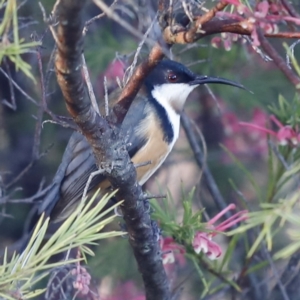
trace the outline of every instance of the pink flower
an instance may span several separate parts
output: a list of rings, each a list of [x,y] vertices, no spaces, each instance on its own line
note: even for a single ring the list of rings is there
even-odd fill
[[[177,244],[172,237],[161,237],[160,241],[160,245],[162,253],[162,260],[164,267],[166,273],[168,277],[170,282],[173,282],[177,276],[178,266],[178,265],[181,266],[185,265],[185,248],[181,245]]]
[[[118,87],[117,81],[117,77],[118,78],[122,81],[126,67],[126,66],[125,62],[124,62],[119,59],[115,59],[110,63],[105,71],[99,75],[98,74],[97,83],[97,90],[98,94],[102,97],[105,93],[104,84],[104,77],[106,77],[107,83],[108,94],[110,94],[114,89]]]
[[[266,133],[264,134],[269,134],[276,137],[278,141],[279,144],[284,146],[288,144],[292,145],[293,146],[297,146],[300,141],[300,136],[292,127],[288,125],[283,125],[274,115],[270,116],[270,120],[274,122],[279,128],[277,132],[261,126],[255,124],[243,122],[238,123],[242,126],[246,126],[252,129],[254,129]]]
[[[221,33],[221,37],[213,37],[211,41],[212,46],[215,48],[220,48],[222,45],[226,51],[230,51],[233,43],[238,41],[239,39],[242,41],[244,41],[240,39],[241,36],[237,34],[231,33]]]
[[[221,248],[216,242],[212,241],[212,236],[213,235],[198,231],[195,235],[192,245],[196,253],[198,254],[202,252],[206,255],[209,259],[214,260],[221,256],[222,252]]]
[[[280,3],[268,3],[272,1],[262,1],[258,2],[253,13],[247,5],[242,4],[240,0],[224,0],[228,3],[236,7],[236,12],[232,13],[224,12],[219,12],[216,14],[223,17],[227,16],[228,17],[237,19],[242,27],[249,30],[251,32],[252,44],[253,48],[260,46],[260,42],[258,38],[257,29],[260,28],[266,33],[278,33],[278,28],[277,23],[284,21],[292,22],[297,25],[300,25],[300,20],[294,17],[291,17],[289,14]]]
[[[77,267],[72,269],[71,272],[71,276],[72,274],[75,278],[73,285],[74,289],[77,289],[78,291],[79,296],[85,296],[89,294],[91,292],[90,287],[91,280],[91,276],[86,269],[78,264],[78,266]]]
[[[268,153],[268,148],[266,136],[266,133],[261,131],[255,131],[251,130],[247,127],[241,127],[238,119],[236,115],[232,112],[228,112],[223,115],[222,119],[224,126],[225,139],[223,142],[226,147],[233,153],[241,157],[242,156],[248,159],[253,156],[258,157],[256,156],[262,157]],[[266,125],[267,119],[267,115],[260,109],[256,108],[254,111],[251,123],[262,127]],[[223,158],[227,161],[226,157]]]
[[[237,207],[233,204],[230,204],[207,223],[207,228],[210,232],[202,232],[200,231],[196,233],[193,240],[192,245],[194,249],[197,254],[203,252],[209,259],[214,260],[220,257],[222,253],[222,248],[215,242],[211,239],[219,232],[223,232],[227,229],[231,227],[239,222],[247,219],[247,210],[240,211],[218,225],[216,226],[213,224],[220,219],[227,211],[235,209]]]
[[[161,237],[160,242],[160,244],[162,252],[162,260],[164,265],[168,264],[172,264],[176,261],[178,261],[180,265],[184,265],[185,263],[185,258],[184,256],[185,252],[185,248],[181,245],[177,244],[172,237]]]
[[[111,62],[105,71],[104,74],[108,79],[114,79],[117,77],[119,77],[121,81],[122,80],[124,73],[125,63],[120,60],[116,59]]]

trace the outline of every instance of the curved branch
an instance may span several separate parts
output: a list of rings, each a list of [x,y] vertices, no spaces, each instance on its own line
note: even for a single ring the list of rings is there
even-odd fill
[[[216,13],[224,9],[228,4],[228,3],[224,1],[220,1],[211,9],[203,15],[199,16],[192,24],[190,28],[186,30],[182,30],[175,32],[174,31],[170,22],[163,30],[163,36],[167,44],[172,44],[178,43],[180,44],[193,43],[202,36],[201,34],[205,32],[203,25],[209,23],[209,21],[215,17]]]
[[[295,87],[299,92],[300,88],[300,78],[288,67],[286,63],[283,59],[268,41],[264,36],[260,28],[258,31],[257,29],[258,37],[262,47],[267,54],[267,55],[271,57],[274,62],[287,78]]]
[[[203,24],[201,28],[201,32],[195,33],[192,37],[187,34],[187,31],[182,31],[173,33],[170,26],[168,26],[164,29],[163,34],[164,38],[168,43],[173,44],[177,43],[182,44],[192,43],[206,36],[221,33],[232,33],[250,36],[252,32],[252,25],[250,22],[246,28],[245,26],[246,20],[241,21],[237,21],[237,19],[228,19],[223,19],[225,20],[217,19],[213,19]],[[264,33],[264,36],[268,37],[277,38],[293,38],[300,39],[300,32],[279,32],[277,33]]]
[[[147,59],[142,62],[135,70],[132,76],[124,88],[118,100],[118,104],[114,107],[113,112],[113,117],[115,117],[118,124],[122,122],[132,102],[142,85],[144,79],[157,64],[164,56],[161,46],[157,43],[152,49],[147,58]]]
[[[300,15],[295,9],[291,3],[287,0],[281,0],[281,2],[284,7],[291,16],[296,18],[300,19]]]
[[[81,55],[83,51],[82,32],[83,28],[82,11],[87,0],[59,0],[56,6],[56,13],[58,20],[58,25],[56,34],[57,48],[55,65],[58,82],[63,93],[68,110],[71,115],[92,147],[98,167],[109,167],[105,174],[111,182],[114,187],[119,189],[117,199],[125,199],[122,210],[129,236],[129,240],[142,275],[148,300],[171,299],[168,281],[162,263],[160,249],[151,225],[151,220],[144,203],[142,190],[136,181],[136,172],[121,137],[117,131],[111,128],[107,121],[95,112],[85,91],[81,70],[82,64]]]

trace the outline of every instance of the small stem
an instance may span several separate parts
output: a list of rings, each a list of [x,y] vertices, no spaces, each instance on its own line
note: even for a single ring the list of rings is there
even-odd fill
[[[259,130],[267,134],[274,135],[272,136],[277,136],[277,134],[273,131],[268,129],[255,124],[248,123],[244,122],[239,122],[238,124],[241,126],[249,127],[255,129]]]
[[[230,204],[213,218],[207,223],[209,224],[213,224],[218,220],[230,210],[233,210],[237,207],[233,204]],[[231,216],[229,219],[233,218],[235,216]]]
[[[202,151],[199,145],[196,137],[193,131],[190,121],[188,117],[185,113],[181,113],[181,122],[184,129],[192,150],[194,154],[195,159],[200,169],[202,170],[204,179],[210,193],[217,207],[220,211],[226,208],[227,206],[226,202],[221,194],[219,189],[207,165],[204,160]],[[229,219],[232,215],[228,210],[225,215]]]
[[[287,0],[281,0],[281,2],[284,7],[292,17],[294,17],[300,19],[300,15],[295,9],[291,3]]]
[[[258,29],[257,32],[261,45],[264,50],[272,59],[277,66],[284,74],[291,83],[295,86],[298,91],[300,91],[300,79],[287,65],[284,60],[278,53],[275,49],[268,41],[264,35],[261,29]]]

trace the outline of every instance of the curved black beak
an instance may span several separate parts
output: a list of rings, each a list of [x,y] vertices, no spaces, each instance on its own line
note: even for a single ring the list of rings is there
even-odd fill
[[[223,78],[214,77],[206,76],[196,76],[194,80],[188,83],[191,85],[197,85],[211,83],[223,84],[237,87],[248,91],[248,89],[247,89],[242,85],[233,81],[228,80]]]

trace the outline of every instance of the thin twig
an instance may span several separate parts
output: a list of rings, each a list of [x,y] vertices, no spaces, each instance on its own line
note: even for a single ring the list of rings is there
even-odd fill
[[[276,283],[278,286],[283,298],[281,299],[286,300],[290,300],[290,299],[287,293],[285,286],[283,285],[277,269],[267,248],[264,241],[263,241],[262,245],[263,249],[263,252],[271,268],[273,274],[276,280]]]
[[[198,38],[198,34],[206,34],[205,30],[202,28],[204,24],[210,23],[208,22],[215,17],[216,13],[224,9],[229,3],[225,1],[219,1],[213,8],[209,10],[204,14],[196,18],[196,19],[188,29],[173,33],[172,24],[165,24],[167,25],[163,30],[163,35],[166,42],[170,44],[179,43],[194,43]]]
[[[46,100],[46,95],[44,81],[43,69],[41,53],[40,52],[40,48],[38,48],[37,51],[37,57],[40,76],[40,82],[42,94],[42,98],[41,103],[38,109],[37,116],[37,120],[35,128],[34,140],[32,152],[32,159],[34,160],[38,158],[39,156],[39,151],[41,138],[42,126],[43,117],[45,109],[47,105]]]
[[[294,50],[296,46],[300,43],[300,39],[296,41],[290,46],[289,47],[291,56],[294,57]],[[286,63],[289,68],[292,69],[291,64],[291,59],[289,54],[287,50],[286,57]]]
[[[7,73],[9,77],[8,81],[9,83],[9,87],[11,98],[10,96],[11,102],[8,103],[5,101],[2,102],[7,105],[9,104],[9,107],[14,110],[16,110],[16,103],[14,90],[12,81],[12,77],[7,59],[4,59],[4,64],[6,68]]]
[[[85,199],[89,190],[90,185],[92,181],[95,176],[103,174],[105,171],[104,169],[100,169],[96,171],[95,171],[90,174],[88,179],[85,185],[85,186],[82,196],[81,200],[82,202],[86,200]]]
[[[124,20],[117,14],[107,5],[102,1],[100,0],[93,0],[94,3],[110,18],[116,22],[120,25],[130,33],[134,36],[140,39],[144,38],[143,37],[143,35],[139,32],[132,26],[127,22]]]
[[[180,55],[186,52],[187,51],[192,50],[190,49],[205,47],[205,48],[209,46],[206,44],[192,43],[190,44],[186,44],[184,48],[176,53],[178,54],[176,55]]]
[[[85,80],[88,90],[89,96],[91,100],[92,105],[96,112],[100,115],[100,113],[96,98],[94,93],[92,84],[90,78],[88,70],[86,63],[84,54],[82,54],[82,68]]]
[[[23,0],[22,2],[18,4],[17,10],[18,10],[25,5],[28,1],[29,0]]]
[[[59,298],[63,299],[67,299],[68,297],[65,293],[63,286],[63,285],[67,280],[71,278],[71,274],[70,273],[72,266],[73,265],[64,265],[63,267],[59,267],[53,270],[47,284],[45,296],[45,299],[55,299]],[[57,281],[57,283],[54,282]],[[64,275],[63,277],[61,276]]]
[[[38,106],[38,104],[36,100],[34,99],[23,90],[15,81],[11,78],[10,77],[2,68],[0,68],[0,72],[9,80],[10,80],[13,85],[21,92],[21,94],[25,96],[25,98],[26,98],[33,103]]]
[[[85,25],[83,31],[83,35],[85,36],[88,30],[90,25],[97,20],[98,20],[106,15],[104,12],[100,14],[99,14],[85,22]],[[110,9],[113,10],[115,5],[117,4],[118,0],[114,0],[112,4],[110,5]]]
[[[295,9],[291,3],[290,4],[289,0],[281,0],[282,5],[283,5],[288,12],[292,17],[300,19],[300,15]]]
[[[292,255],[285,269],[282,274],[281,279],[281,280],[287,291],[287,292],[291,299],[297,299],[299,295],[299,283],[300,271],[299,273],[300,267],[300,251],[298,251]],[[275,292],[279,287],[277,284],[274,288]]]
[[[52,49],[50,57],[47,65],[45,79],[45,88],[46,96],[48,96],[49,90],[50,79],[52,74],[54,74],[54,62],[56,50],[56,45],[54,45],[53,49]],[[46,102],[46,106],[47,108],[47,104]],[[46,99],[47,101],[47,98]]]
[[[283,156],[279,151],[275,144],[269,139],[268,142],[269,146],[272,150],[275,155],[282,164],[286,170],[289,170],[290,168],[288,164],[285,160]]]
[[[36,158],[31,160],[31,161],[16,177],[11,181],[7,184],[5,186],[6,189],[10,188],[13,185],[21,179],[33,166],[36,162],[46,155],[53,145],[52,143],[45,151],[39,154]]]
[[[149,27],[143,36],[143,38],[140,42],[135,53],[133,61],[131,65],[127,68],[123,77],[123,86],[125,86],[128,82],[129,80],[132,76],[137,63],[138,57],[143,46],[146,41],[148,36],[154,25],[157,19],[157,13],[155,17]]]
[[[17,199],[10,199],[10,197],[9,196],[5,196],[1,198],[0,197],[0,202],[1,204],[6,203],[11,203],[18,204],[16,203],[25,204],[30,204],[35,203],[37,199],[42,199],[43,197],[47,192],[50,188],[52,186],[49,186],[41,190],[39,189],[33,196],[25,198]]]
[[[22,188],[20,187],[16,187],[18,188],[13,189],[13,191],[12,191],[8,194],[6,194],[1,190],[0,204],[4,204],[7,203],[11,196],[13,194],[17,192],[22,191]],[[1,186],[4,191],[5,187],[5,186],[3,182],[2,177],[0,177],[1,181]]]
[[[182,113],[181,118],[181,122],[186,134],[194,154],[194,156],[198,165],[203,172],[203,176],[209,191],[218,208],[220,211],[226,208],[227,205],[221,194],[215,181],[210,171],[207,166],[206,162],[204,161],[204,157],[202,151],[199,146],[196,136],[193,132],[191,124],[188,117],[185,113]],[[227,218],[231,217],[232,214],[228,211],[225,216]]]
[[[184,64],[188,67],[194,66],[198,64],[201,64],[205,62],[208,62],[208,59],[198,59],[200,60],[195,60],[189,63]]]
[[[73,119],[68,118],[64,116],[61,116],[53,114],[50,110],[45,111],[51,116],[53,120],[47,120],[43,121],[42,126],[44,126],[44,124],[49,123],[59,125],[65,128],[67,128],[80,132],[80,130],[78,126],[74,123]]]
[[[107,82],[107,78],[105,75],[103,80],[104,82],[104,93],[105,109],[105,117],[108,117],[109,115],[109,104],[108,91]]]
[[[300,90],[300,79],[287,65],[284,60],[278,53],[274,47],[270,44],[264,35],[261,29],[257,29],[258,36],[262,47],[267,54],[271,57],[273,61],[276,65],[283,73],[291,83],[295,86],[297,90]]]
[[[182,6],[183,8],[185,13],[189,19],[192,24],[193,22],[193,16],[190,10],[190,8],[188,4],[187,4],[185,0],[182,1]]]
[[[139,65],[135,70],[130,80],[126,85],[122,91],[121,95],[119,96],[118,103],[119,104],[114,107],[113,112],[114,116],[116,117],[118,122],[122,122],[132,102],[139,90],[142,85],[144,79],[149,72],[157,65],[159,61],[163,58],[164,54],[162,47],[157,43],[152,49],[148,56],[146,60]]]

